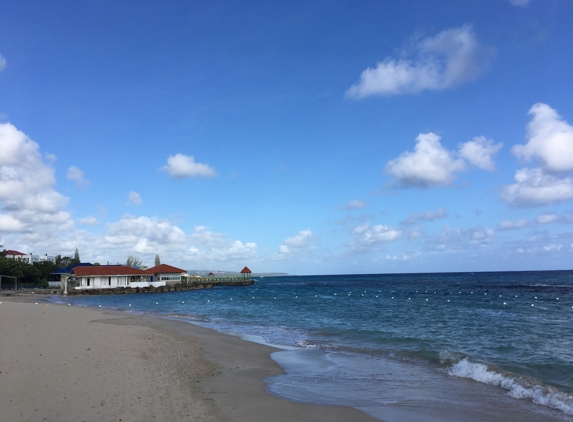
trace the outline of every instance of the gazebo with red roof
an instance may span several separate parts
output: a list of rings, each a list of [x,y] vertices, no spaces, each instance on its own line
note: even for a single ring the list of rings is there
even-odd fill
[[[241,270],[240,274],[241,272],[243,279],[244,280],[249,280],[251,276],[252,271],[246,266]]]

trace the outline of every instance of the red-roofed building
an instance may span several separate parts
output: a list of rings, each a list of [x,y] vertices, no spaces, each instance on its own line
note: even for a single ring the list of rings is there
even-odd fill
[[[82,266],[73,268],[72,272],[75,277],[76,283],[76,289],[94,289],[124,287],[146,287],[150,286],[149,277],[148,273],[141,269],[120,265],[105,265],[103,266]]]
[[[96,289],[126,287],[157,287],[181,283],[181,275],[186,271],[166,264],[162,264],[146,270],[120,265],[111,265],[80,267],[76,267],[72,270],[76,280],[76,289]]]
[[[249,280],[251,277],[251,273],[252,273],[250,269],[246,266],[241,270],[240,274],[241,272],[244,281],[245,280]]]
[[[55,263],[56,256],[40,255],[26,254],[18,251],[12,250],[4,250],[4,254],[6,258],[13,259],[18,261],[22,261],[31,264],[37,262],[49,261]]]
[[[155,283],[156,282],[161,282],[166,283],[162,285],[172,285],[176,284],[181,283],[181,276],[187,272],[182,269],[172,266],[165,264],[161,264],[154,267],[144,270],[152,277],[151,281]]]

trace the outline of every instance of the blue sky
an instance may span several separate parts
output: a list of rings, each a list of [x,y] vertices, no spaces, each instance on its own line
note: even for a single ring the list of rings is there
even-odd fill
[[[570,269],[573,255],[573,95],[573,2],[566,0],[395,1],[187,2],[56,1],[50,2],[4,1],[0,18],[0,245],[33,254],[70,255],[77,246],[83,261],[124,262],[131,253],[150,266],[157,253],[163,262],[189,269],[225,269],[306,274]]]

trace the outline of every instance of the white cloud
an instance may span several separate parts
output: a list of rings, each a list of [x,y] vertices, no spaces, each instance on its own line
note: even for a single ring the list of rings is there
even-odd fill
[[[527,162],[533,159],[538,159],[542,168],[545,172],[558,173],[570,172],[573,171],[573,127],[566,122],[558,113],[547,104],[537,103],[531,107],[529,114],[534,116],[527,127],[527,134],[528,142],[524,145],[515,145],[511,150],[512,153],[522,160]]]
[[[499,223],[498,224],[498,229],[503,231],[508,230],[515,230],[523,228],[527,226],[529,222],[525,219],[520,219],[516,221],[504,220]]]
[[[0,208],[3,212],[2,223],[0,227],[0,232],[20,233],[29,236],[48,237],[52,235],[52,231],[67,228],[73,224],[71,217],[68,213],[63,211],[69,199],[54,190],[55,180],[54,169],[43,160],[37,143],[32,140],[10,123],[0,123]]]
[[[91,226],[99,224],[99,222],[94,216],[90,215],[89,216],[82,218],[75,219],[79,224]]]
[[[475,79],[480,76],[487,67],[493,57],[493,49],[481,46],[478,42],[471,26],[466,25],[461,27],[442,31],[435,36],[423,40],[417,44],[418,55],[416,60],[395,59],[389,57],[377,64],[376,68],[368,68],[362,72],[359,83],[351,87],[346,93],[347,97],[360,99],[373,95],[393,95],[419,92],[426,89],[435,90],[441,90],[453,87]]]
[[[278,248],[278,251],[273,258],[275,260],[280,260],[285,259],[289,256],[297,256],[310,245],[314,237],[313,233],[310,229],[306,229],[299,232],[296,236],[285,239],[282,243]]]
[[[227,239],[223,234],[213,232],[202,226],[196,226],[193,233],[190,237],[190,250],[194,254],[186,257],[205,266],[206,263],[241,263],[257,259],[257,245],[253,242],[248,242],[244,243],[238,240]]]
[[[139,193],[135,192],[136,191],[131,191],[129,194],[127,205],[138,205],[142,204],[142,199]]]
[[[0,233],[4,233],[19,232],[24,230],[24,224],[10,215],[4,214],[0,214]]]
[[[413,187],[424,188],[450,185],[455,177],[455,173],[462,171],[466,168],[465,163],[462,159],[455,159],[454,154],[444,149],[441,144],[439,135],[431,133],[421,134],[416,138],[416,145],[413,152],[404,152],[397,158],[388,162],[385,167],[385,172],[394,176],[397,178],[397,185],[401,187]]]
[[[350,245],[351,250],[358,252],[367,252],[376,250],[384,243],[390,242],[399,239],[402,235],[401,231],[393,228],[392,226],[380,225],[371,226],[368,222],[352,229],[350,233],[354,236],[354,240]]]
[[[537,216],[536,220],[538,224],[546,224],[551,223],[557,220],[557,218],[558,218],[556,214],[552,214],[547,213]]]
[[[510,3],[516,6],[526,7],[529,4],[530,0],[509,0]]]
[[[540,168],[531,169],[525,168],[520,170],[516,171],[515,178],[516,183],[502,187],[501,193],[502,199],[518,207],[538,206],[567,201],[573,197],[573,180],[570,178],[558,178],[554,176],[545,174]]]
[[[167,171],[170,176],[179,179],[191,177],[213,177],[217,175],[215,169],[206,164],[200,163],[196,163],[194,157],[177,153],[176,155],[168,157],[167,163],[168,164],[160,169]]]
[[[78,187],[85,187],[89,185],[89,181],[84,178],[84,172],[75,166],[72,166],[68,168],[67,173],[67,178],[70,180],[75,182]]]
[[[485,171],[495,171],[495,164],[492,157],[502,148],[502,144],[494,144],[492,139],[487,139],[483,136],[475,137],[473,139],[460,145],[459,154],[462,158],[466,159],[469,163]]]
[[[348,203],[341,207],[341,210],[346,211],[354,210],[357,209],[362,209],[366,207],[366,203],[364,201],[358,200],[350,200]]]
[[[412,225],[416,224],[420,222],[433,221],[437,219],[443,219],[448,217],[447,211],[443,208],[440,208],[435,211],[431,210],[417,214],[413,213],[406,219],[401,222],[401,224]]]
[[[6,60],[2,54],[0,54],[0,72],[4,70],[7,66],[7,64]]]

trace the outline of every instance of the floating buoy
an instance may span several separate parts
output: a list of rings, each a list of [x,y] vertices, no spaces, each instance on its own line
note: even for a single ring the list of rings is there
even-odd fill
[[[156,306],[158,303],[159,302],[156,302]]]
[[[450,302],[450,300],[447,300],[447,302]]]
[[[101,305],[98,306],[101,308]]]
[[[428,301],[428,299],[425,300]]]
[[[186,302],[182,301],[182,305],[183,304]]]
[[[131,307],[131,304],[127,305]]]
[[[532,308],[534,305],[535,304],[531,304]]]
[[[506,302],[502,303],[505,305],[506,305]]]

